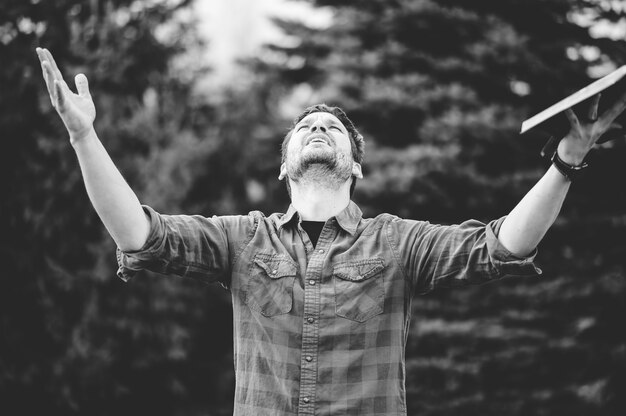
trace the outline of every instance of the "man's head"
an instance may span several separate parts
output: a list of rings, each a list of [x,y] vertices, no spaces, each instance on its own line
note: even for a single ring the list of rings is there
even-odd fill
[[[286,183],[290,193],[289,178],[296,183],[308,173],[320,175],[325,179],[341,180],[345,181],[352,177],[350,195],[352,195],[357,179],[362,177],[361,168],[364,152],[364,141],[362,136],[357,130],[352,122],[339,107],[331,107],[324,104],[320,104],[306,108],[295,120],[283,141],[281,149],[281,168],[280,179],[287,178]]]

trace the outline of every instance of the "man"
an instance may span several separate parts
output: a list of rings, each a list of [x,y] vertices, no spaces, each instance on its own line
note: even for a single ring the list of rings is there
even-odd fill
[[[362,218],[360,209],[349,199],[356,180],[362,178],[363,138],[341,109],[320,105],[309,108],[298,117],[284,141],[279,179],[286,180],[292,203],[285,214],[211,217],[161,215],[140,203],[110,159],[93,128],[95,110],[84,74],[76,75],[77,95],[70,91],[48,50],[37,49],[51,100],[63,120],[80,163],[88,195],[109,233],[118,245],[119,276],[126,280],[143,269],[221,283],[231,291],[234,317],[234,351],[236,378],[235,415],[406,415],[404,354],[413,295],[441,286],[481,283],[509,275],[532,275],[540,273],[533,263],[536,247],[557,216],[574,175],[589,150],[626,105],[626,96],[598,119],[598,97],[593,101],[587,120],[581,122],[571,110],[566,111],[572,130],[559,144],[554,164],[509,215],[486,225],[474,220],[451,226],[439,226],[384,214],[372,219]]]

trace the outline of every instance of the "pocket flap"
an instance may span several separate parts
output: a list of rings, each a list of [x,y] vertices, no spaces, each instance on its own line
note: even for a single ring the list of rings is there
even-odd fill
[[[349,281],[353,281],[357,282],[366,280],[377,274],[379,272],[384,268],[384,263],[382,259],[367,259],[365,260],[355,261],[339,265],[334,268],[334,275],[341,279]]]
[[[287,276],[295,276],[297,273],[297,267],[294,263],[282,256],[274,256],[256,255],[253,262],[264,269],[268,276],[273,279],[276,279]]]

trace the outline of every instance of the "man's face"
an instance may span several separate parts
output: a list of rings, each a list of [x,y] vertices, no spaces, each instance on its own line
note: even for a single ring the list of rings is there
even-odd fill
[[[285,161],[282,165],[279,178],[288,177],[297,183],[307,172],[318,175],[322,175],[328,179],[335,178],[341,181],[347,181],[351,176],[362,177],[360,165],[353,161],[351,142],[348,131],[335,115],[325,112],[316,112],[308,115],[304,118],[294,127],[291,137],[288,142]]]

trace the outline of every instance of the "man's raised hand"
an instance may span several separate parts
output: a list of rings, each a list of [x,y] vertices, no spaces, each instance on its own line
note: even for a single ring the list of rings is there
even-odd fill
[[[566,162],[573,165],[580,165],[589,151],[596,143],[605,141],[600,137],[620,127],[614,123],[615,119],[626,109],[626,93],[624,93],[613,105],[602,114],[598,116],[598,107],[600,98],[600,94],[596,95],[593,99],[587,115],[581,118],[578,117],[570,107],[565,112],[570,124],[570,130],[568,134],[559,144],[558,150],[560,158]]]
[[[52,55],[47,49],[37,48],[36,51],[42,67],[43,74],[53,107],[57,110],[70,136],[70,143],[75,144],[80,140],[88,135],[92,131],[96,113],[95,106],[91,97],[86,76],[83,74],[76,75],[75,80],[78,95],[71,91],[61,74]]]

